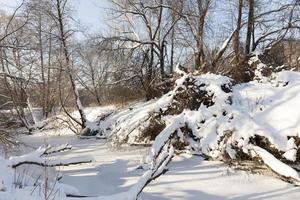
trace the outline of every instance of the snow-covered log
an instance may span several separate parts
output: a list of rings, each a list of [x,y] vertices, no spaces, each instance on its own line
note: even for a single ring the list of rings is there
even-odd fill
[[[119,193],[109,196],[101,196],[96,199],[103,200],[134,200],[138,199],[138,196],[147,185],[153,180],[165,172],[167,164],[169,163],[174,155],[174,149],[172,145],[168,144],[164,144],[159,142],[162,146],[160,146],[160,152],[157,156],[155,160],[153,157],[153,164],[150,169],[146,170],[143,174],[138,180],[129,190],[125,192]]]
[[[182,126],[183,118],[180,114],[179,116],[173,117],[169,117],[172,119],[169,119],[169,125],[167,125],[165,129],[155,138],[155,140],[152,145],[146,158],[145,157],[145,162],[146,164],[150,164],[152,166],[149,168],[153,168],[154,164],[155,166],[156,159],[161,152],[164,146],[170,139],[173,133],[174,134],[178,128]]]
[[[282,162],[277,159],[270,153],[264,149],[260,147],[252,145],[251,147],[251,151],[252,149],[256,155],[257,154],[268,167],[270,167],[271,170],[280,175],[284,177],[282,178],[288,179],[299,182],[300,184],[300,176],[298,172],[294,169],[286,164]]]
[[[72,146],[67,143],[59,146],[50,146],[50,145],[46,147],[44,152],[43,155],[47,155],[56,153],[70,150],[72,149]]]
[[[15,168],[24,164],[28,164],[37,165],[44,167],[48,167],[63,166],[75,165],[79,164],[88,163],[92,162],[92,160],[87,158],[82,159],[82,158],[58,160],[53,160],[46,158],[34,157],[30,157],[25,160],[13,160],[10,162],[10,166],[13,168]]]
[[[65,144],[60,146],[55,147],[51,146],[43,147],[39,147],[37,150],[24,155],[18,156],[14,156],[9,158],[9,166],[13,168],[15,168],[21,165],[26,164],[30,164],[42,166],[46,167],[63,166],[73,165],[92,162],[92,160],[88,158],[73,158],[61,160],[55,159],[46,156],[52,154],[59,152],[66,151],[71,149],[71,147],[69,144]]]
[[[154,142],[149,150],[147,157],[144,159],[143,168],[144,170],[146,167],[146,171],[143,174],[138,180],[128,191],[109,196],[100,197],[97,199],[104,200],[137,200],[138,196],[147,185],[153,180],[158,177],[165,172],[167,164],[169,163],[174,155],[174,148],[171,143],[170,140],[171,137],[182,124],[181,123],[183,118],[181,115],[176,117],[169,117],[168,122],[169,123],[163,131],[156,137]]]
[[[191,74],[187,74],[177,80],[174,89],[159,99],[140,104],[109,116],[105,121],[101,121],[99,126],[103,135],[107,135],[112,142],[113,145],[128,144],[137,144],[139,143],[144,144],[153,141],[158,134],[168,125],[168,115],[179,115],[185,111],[183,110],[196,110],[203,106],[208,107],[215,105],[215,107],[225,106],[230,103],[230,93],[232,85],[232,79],[222,76],[209,74],[202,76],[195,76]]]

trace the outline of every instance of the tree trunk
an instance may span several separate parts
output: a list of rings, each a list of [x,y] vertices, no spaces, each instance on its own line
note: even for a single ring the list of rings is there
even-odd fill
[[[238,0],[239,4],[238,2],[238,12],[237,21],[236,30],[233,40],[233,44],[235,56],[235,65],[239,65],[238,64],[240,61],[240,37],[239,39],[241,26],[242,14],[243,0]]]
[[[52,32],[50,29],[49,36],[49,44],[48,61],[47,78],[47,88],[46,92],[47,100],[47,107],[43,116],[47,118],[52,110],[55,103],[55,99],[51,99],[50,89],[52,88],[51,79],[51,65],[52,47]]]
[[[249,0],[249,9],[248,16],[247,31],[246,40],[245,53],[248,54],[250,53],[251,45],[251,40],[253,31],[254,19],[254,0]]]
[[[154,46],[155,45],[151,44],[150,49],[150,56],[149,61],[147,65],[146,79],[145,84],[146,100],[148,100],[152,99],[153,95],[152,88],[151,88],[152,86],[151,85],[153,73],[154,57]]]
[[[81,120],[81,125],[82,129],[86,128],[87,126],[87,120],[82,106],[81,101],[79,97],[79,93],[77,88],[76,85],[75,80],[73,76],[73,72],[70,61],[69,57],[69,53],[68,51],[66,37],[64,29],[63,19],[61,7],[61,0],[57,0],[57,10],[59,27],[60,35],[60,39],[62,43],[63,53],[68,74],[71,83],[72,91],[76,101],[76,105],[77,109],[79,112]]]
[[[39,43],[40,63],[41,69],[42,87],[42,103],[43,117],[46,117],[47,113],[47,101],[48,97],[46,93],[47,93],[46,84],[45,74],[44,63],[43,47],[42,36],[42,23],[41,14],[39,14],[38,25],[38,31]]]
[[[170,74],[173,74],[174,66],[174,48],[175,32],[175,28],[172,29],[171,38],[171,51],[170,66]]]
[[[197,51],[195,57],[195,68],[199,70],[205,72],[204,65],[205,65],[205,61],[204,42],[204,32],[205,22],[207,14],[211,1],[209,0],[201,1],[203,0],[197,0],[197,3],[199,15],[199,19],[198,23],[196,39],[197,45]]]
[[[164,57],[164,53],[165,43],[163,40],[160,46],[160,71],[162,80],[164,80],[165,76],[165,68]]]

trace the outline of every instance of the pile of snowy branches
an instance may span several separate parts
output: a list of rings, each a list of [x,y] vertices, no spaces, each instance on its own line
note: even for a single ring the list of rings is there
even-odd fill
[[[235,84],[233,80],[225,76],[210,74],[200,75],[186,74],[177,80],[173,90],[158,99],[139,104],[129,109],[112,114],[100,122],[100,135],[108,137],[112,146],[117,146],[125,144],[134,145],[151,145],[148,153],[142,160],[141,167],[150,173],[166,166],[170,159],[171,152],[189,151],[209,159],[220,160],[232,163],[241,163],[241,161],[252,161],[256,164],[265,165],[281,179],[298,184],[300,180],[299,171],[295,166],[300,160],[300,152],[299,148],[300,142],[300,113],[292,108],[300,107],[300,73],[288,71],[275,72],[265,76],[262,72],[270,67],[262,63],[256,54],[249,60],[249,65],[256,65],[255,80],[248,83]],[[162,164],[161,158],[162,154],[166,162]],[[152,176],[146,180],[151,181]]]

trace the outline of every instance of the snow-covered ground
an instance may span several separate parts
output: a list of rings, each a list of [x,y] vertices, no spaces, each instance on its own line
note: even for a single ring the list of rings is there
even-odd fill
[[[134,183],[141,174],[142,171],[134,170],[139,163],[141,156],[145,153],[145,149],[137,148],[124,148],[117,150],[112,150],[107,147],[104,140],[92,139],[79,139],[71,135],[67,136],[49,136],[46,143],[55,145],[67,143],[72,146],[72,150],[67,152],[60,153],[56,155],[55,159],[83,158],[90,157],[94,162],[85,164],[61,167],[56,168],[64,175],[60,182],[74,186],[79,189],[82,195],[92,196],[109,195],[114,193],[126,191],[130,185]],[[44,143],[44,137],[40,133],[32,136],[26,136],[21,140],[28,144],[31,144],[35,148]]]
[[[260,200],[264,199],[273,200],[289,200],[298,199],[300,194],[300,189],[291,185],[274,178],[261,175],[254,175],[244,171],[234,171],[224,164],[220,162],[210,161],[204,161],[201,157],[185,155],[175,157],[169,167],[169,172],[155,180],[143,191],[141,198],[147,200],[165,200],[169,199],[176,200],[193,200],[197,199],[206,200],[222,200],[226,199],[237,200]]]
[[[168,167],[169,171],[152,182],[144,190],[140,198],[146,200],[163,200],[172,199],[176,200],[185,199],[192,200],[196,199],[207,200],[220,200],[224,199],[241,200],[253,199],[254,200],[264,199],[273,200],[293,200],[299,198],[300,194],[300,189],[292,185],[272,177],[261,175],[254,175],[249,172],[239,171],[234,171],[224,164],[216,161],[204,161],[201,157],[184,154],[175,157]],[[68,143],[74,148],[69,152],[57,154],[57,159],[84,157],[90,157],[94,159],[93,163],[64,167],[59,169],[63,176],[60,182],[73,186],[79,190],[81,195],[92,196],[105,196],[127,191],[138,179],[142,175],[142,170],[135,169],[146,149],[144,148],[124,148],[111,151],[105,144],[104,140],[93,139],[85,140],[75,138],[71,135],[65,136],[60,136],[50,135],[46,140],[47,143],[54,145]],[[23,137],[21,140],[35,149],[46,141],[43,133]],[[84,198],[82,199],[96,200],[96,198]],[[18,200],[22,200],[21,196]]]

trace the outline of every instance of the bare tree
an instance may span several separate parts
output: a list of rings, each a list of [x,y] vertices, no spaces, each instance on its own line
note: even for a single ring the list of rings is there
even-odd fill
[[[68,39],[72,31],[71,29],[67,30],[66,31],[67,25],[67,10],[66,8],[67,4],[67,0],[53,0],[52,2],[54,7],[54,11],[50,14],[56,23],[58,32],[58,36],[59,40],[61,43],[61,49],[63,57],[62,67],[65,68],[66,71],[70,81],[73,94],[75,98],[75,104],[78,111],[80,115],[80,121],[77,120],[69,115],[73,120],[81,126],[83,130],[87,127],[87,119],[84,112],[81,102],[77,86],[76,85],[75,76],[75,72],[72,66],[69,49],[68,43]]]
[[[83,45],[79,48],[77,52],[79,56],[80,70],[78,77],[80,83],[95,99],[98,105],[102,105],[102,99],[101,101],[100,91],[101,87],[105,84],[107,78],[108,72],[109,54],[105,50],[105,49],[101,47],[101,44],[96,47],[91,44],[86,40]]]
[[[238,10],[236,26],[236,31],[233,40],[233,45],[235,56],[235,64],[238,64],[240,61],[240,47],[241,49],[240,40],[240,33],[242,26],[242,18],[243,4],[243,0],[238,0]]]
[[[119,1],[113,1],[114,8],[113,10],[120,20],[127,22],[125,27],[119,28],[119,35],[112,38],[118,41],[122,41],[127,48],[129,43],[131,44],[131,49],[142,49],[144,53],[142,65],[141,67],[145,69],[143,75],[145,78],[143,83],[146,93],[148,99],[152,98],[154,94],[154,85],[157,80],[157,76],[159,73],[161,81],[167,78],[166,73],[166,65],[167,45],[169,37],[176,24],[181,19],[181,15],[176,14],[170,15],[170,11],[174,7],[169,6],[165,0],[153,1],[135,0]],[[155,70],[159,68],[159,71]]]
[[[31,102],[28,93],[28,89],[33,78],[32,73],[32,57],[29,50],[24,47],[31,40],[27,36],[26,32],[24,28],[27,24],[28,20],[28,13],[24,12],[22,16],[17,16],[17,12],[21,10],[23,4],[22,2],[16,9],[11,16],[7,16],[6,19],[7,23],[3,31],[0,41],[0,56],[1,68],[0,75],[4,83],[9,95],[10,100],[20,120],[24,126],[30,131],[34,130],[36,121],[34,116],[32,112]]]
[[[254,0],[250,0],[248,1],[249,3],[248,20],[247,25],[247,32],[246,36],[245,53],[248,54],[249,54],[251,49],[251,40],[252,36],[254,33],[253,34],[254,28],[253,30],[254,22]]]
[[[43,115],[46,119],[49,116],[58,100],[57,95],[57,85],[55,79],[57,73],[57,69],[55,69],[55,62],[57,62],[57,51],[54,50],[58,48],[58,41],[54,35],[55,24],[52,19],[45,10],[50,10],[50,6],[49,2],[43,2],[35,0],[27,1],[26,8],[30,14],[30,23],[25,27],[29,33],[33,38],[29,47],[32,51],[32,54],[35,54],[36,58],[35,65],[35,69],[38,71],[36,81],[36,89],[40,95],[42,96],[36,99],[40,100],[36,103],[43,109]],[[32,94],[36,96],[38,94]]]
[[[195,53],[195,68],[199,70],[204,70],[206,63],[205,48],[204,50],[205,44],[204,40],[205,36],[205,28],[207,24],[206,23],[206,18],[210,8],[211,8],[212,1],[210,0],[191,0],[187,1],[183,1],[184,5],[184,9],[183,13],[185,21],[191,33],[196,44]]]

